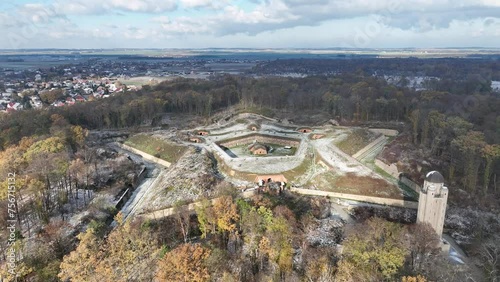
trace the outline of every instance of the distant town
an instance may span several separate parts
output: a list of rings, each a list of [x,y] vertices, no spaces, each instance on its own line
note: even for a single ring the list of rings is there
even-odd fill
[[[62,107],[109,97],[129,91],[137,91],[145,85],[151,86],[163,81],[176,78],[208,79],[214,76],[227,74],[236,75],[248,75],[256,78],[270,76],[301,77],[320,75],[334,75],[359,69],[366,60],[390,56],[399,57],[410,56],[406,60],[417,60],[417,55],[429,61],[440,60],[439,56],[456,56],[471,57],[481,60],[495,59],[496,53],[482,51],[474,55],[469,54],[470,50],[459,52],[455,50],[428,52],[392,51],[394,52],[357,52],[347,51],[323,52],[319,50],[302,53],[283,50],[265,51],[254,50],[245,52],[236,50],[199,53],[182,52],[178,50],[172,56],[126,55],[91,53],[83,56],[81,52],[62,52],[52,51],[48,54],[41,54],[0,52],[0,112],[11,112],[26,109],[41,109],[45,107]],[[376,69],[370,69],[374,76],[383,77],[389,84],[421,90],[435,88],[431,84],[440,80],[439,75],[418,74],[413,72],[409,75],[400,70],[378,65]],[[493,91],[500,91],[500,80],[490,80],[488,87]],[[342,67],[336,62],[342,60]],[[150,54],[150,50],[143,53]],[[462,59],[454,59],[454,62]]]

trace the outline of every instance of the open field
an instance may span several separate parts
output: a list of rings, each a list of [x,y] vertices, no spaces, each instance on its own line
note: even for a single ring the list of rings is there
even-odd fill
[[[154,156],[160,158],[169,162],[175,162],[183,155],[186,150],[186,147],[170,143],[161,139],[143,134],[139,134],[131,137],[125,142],[125,144],[138,149]]]
[[[347,137],[340,141],[335,144],[336,146],[344,152],[350,155],[354,154],[369,144],[379,136],[373,132],[368,129],[364,129],[358,128],[360,129],[354,129]]]
[[[138,77],[133,77],[126,79],[118,79],[120,82],[128,86],[133,86],[131,85],[137,86],[150,85],[154,85],[169,79],[173,79],[174,78],[158,77],[145,76],[142,76]]]

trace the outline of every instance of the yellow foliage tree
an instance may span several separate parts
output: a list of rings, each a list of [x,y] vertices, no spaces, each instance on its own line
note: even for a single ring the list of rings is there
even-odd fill
[[[201,282],[208,281],[210,277],[209,271],[205,264],[205,260],[210,256],[210,249],[205,248],[199,244],[183,244],[166,254],[158,263],[158,271],[156,277],[160,282],[174,281],[185,282]]]
[[[60,272],[58,276],[62,281],[70,280],[73,282],[86,282],[101,281],[97,275],[95,269],[99,259],[100,242],[94,233],[93,229],[89,228],[86,232],[78,235],[80,242],[76,250],[65,256],[60,266]]]

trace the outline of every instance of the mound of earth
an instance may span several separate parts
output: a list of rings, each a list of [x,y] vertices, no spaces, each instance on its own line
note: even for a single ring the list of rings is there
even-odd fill
[[[166,173],[161,173],[157,182],[159,184],[152,188],[157,190],[149,194],[155,197],[144,203],[144,209],[155,210],[174,206],[175,204],[192,202],[200,199],[204,197],[211,197],[216,194],[215,187],[219,180],[217,174],[213,161],[209,154],[204,150],[189,149]]]

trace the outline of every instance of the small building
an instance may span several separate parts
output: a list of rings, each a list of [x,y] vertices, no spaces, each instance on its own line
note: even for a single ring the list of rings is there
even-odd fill
[[[7,109],[10,110],[8,109],[15,111],[17,111],[23,109],[23,107],[20,103],[16,102],[11,102],[7,104]]]
[[[249,130],[254,131],[258,131],[260,130],[260,126],[256,124],[250,124],[248,127]]]
[[[195,143],[203,143],[203,139],[199,137],[195,136],[193,136],[189,138],[189,141]]]
[[[312,131],[312,129],[307,127],[301,127],[303,128],[298,128],[297,131],[303,133],[311,133]]]
[[[258,143],[257,142],[251,145],[250,145],[248,149],[255,155],[266,155],[268,154],[268,150],[267,146],[263,145],[264,144]]]
[[[78,102],[85,102],[86,100],[83,96],[79,95],[77,95],[73,98]]]
[[[71,97],[67,97],[65,103],[69,105],[73,105],[77,102],[76,101],[75,99]]]
[[[196,133],[196,135],[202,136],[206,136],[209,135],[209,132],[205,130],[198,130]]]
[[[315,140],[323,138],[325,135],[323,134],[312,134],[311,137],[311,139]]]
[[[334,119],[330,119],[329,122],[331,125],[336,126],[340,126],[339,122],[338,121]]]

